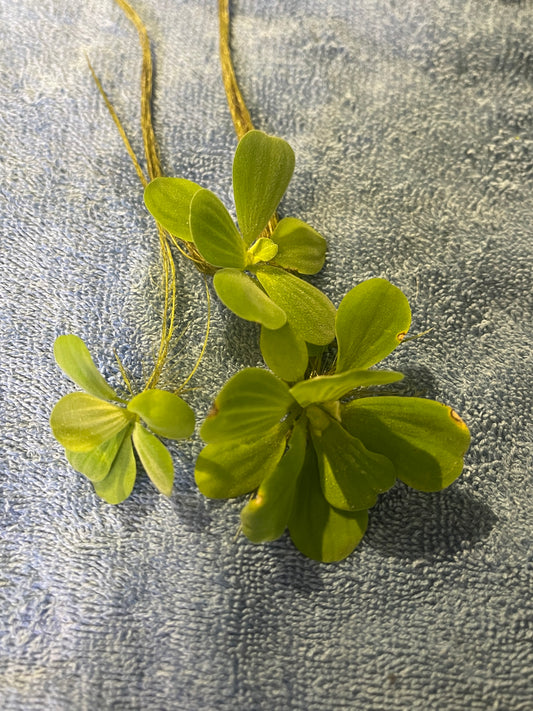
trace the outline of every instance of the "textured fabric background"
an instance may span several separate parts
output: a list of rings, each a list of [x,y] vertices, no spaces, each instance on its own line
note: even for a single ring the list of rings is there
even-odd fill
[[[113,348],[138,380],[149,370],[158,340],[160,302],[157,234],[143,206],[141,186],[87,69],[88,54],[139,152],[141,148],[138,100],[140,57],[136,33],[112,0],[0,0],[0,338],[0,544],[0,707],[7,710],[321,710],[326,709],[527,711],[532,700],[531,573],[531,298],[533,3],[490,0],[234,0],[233,45],[237,74],[257,128],[285,137],[296,150],[297,169],[281,211],[308,221],[329,240],[328,262],[315,282],[336,302],[362,279],[382,275],[403,289],[412,304],[414,333],[433,327],[432,335],[405,345],[387,362],[408,374],[407,389],[452,404],[470,425],[473,441],[462,477],[443,493],[425,495],[398,484],[373,509],[366,539],[348,560],[328,567],[302,558],[287,537],[259,548],[236,536],[241,502],[207,502],[195,489],[192,466],[201,444],[198,438],[172,447],[177,473],[172,499],[159,496],[143,474],[128,502],[114,508],[96,498],[88,481],[70,469],[47,424],[54,402],[74,387],[53,364],[52,347],[55,336],[73,331],[84,339],[107,378],[118,383]],[[148,26],[156,61],[155,121],[165,172],[204,183],[230,204],[232,155],[236,144],[219,73],[215,0],[138,0],[134,4]],[[215,302],[210,346],[188,398],[201,420],[226,377],[246,365],[260,364],[256,328],[239,321]],[[187,328],[165,377],[176,386],[198,356],[206,319],[203,281],[182,259],[179,264],[179,330]]]

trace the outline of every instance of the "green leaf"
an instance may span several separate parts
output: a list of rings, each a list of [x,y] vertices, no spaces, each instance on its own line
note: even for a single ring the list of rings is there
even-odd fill
[[[255,497],[247,504],[241,512],[241,520],[244,534],[252,541],[257,543],[277,539],[287,527],[293,504],[295,490],[299,473],[302,467],[305,455],[307,439],[305,418],[301,418],[295,426],[288,442],[288,449],[281,459],[277,466],[261,483]]]
[[[93,482],[101,482],[109,473],[112,465],[125,437],[129,432],[129,428],[125,427],[122,431],[112,437],[93,449],[87,452],[73,452],[66,449],[66,455],[67,459],[73,468],[84,475]]]
[[[293,508],[289,521],[289,532],[296,547],[309,558],[322,562],[334,562],[346,558],[354,549],[363,537],[367,526],[368,511],[347,512],[339,510],[331,506],[325,499],[321,488],[316,457],[312,446],[308,446],[303,467],[298,479]]]
[[[189,224],[190,205],[193,197],[202,187],[193,182],[182,178],[157,177],[146,186],[144,193],[144,199],[146,207],[158,223],[171,234],[184,241],[192,241]]]
[[[350,370],[330,376],[318,376],[296,384],[290,391],[295,400],[303,407],[312,403],[325,402],[341,398],[357,387],[367,387],[373,385],[383,385],[403,379],[403,374],[397,372],[383,370],[379,371],[357,370]]]
[[[131,441],[129,433],[124,439],[113,462],[107,477],[101,481],[93,483],[94,488],[97,495],[108,503],[113,504],[118,504],[125,500],[132,492],[136,477],[136,464]]]
[[[294,330],[288,322],[278,329],[272,330],[262,326],[260,340],[261,351],[266,364],[277,376],[288,382],[293,382],[303,378],[308,364],[308,353],[306,343]]]
[[[84,393],[70,393],[62,398],[56,405],[51,413],[50,422],[54,436],[65,449],[75,452],[80,452],[92,450],[122,430],[134,417],[125,409],[106,402],[92,395]]]
[[[270,239],[265,237],[260,237],[247,252],[247,264],[254,264],[260,262],[268,262],[276,256],[278,249],[277,245]]]
[[[202,450],[197,460],[195,470],[195,479],[200,492],[209,498],[230,498],[240,496],[253,490],[275,469],[285,450],[287,426],[282,423],[263,433],[259,438],[227,440],[209,444]]]
[[[284,325],[287,319],[285,312],[275,304],[250,276],[236,269],[223,269],[214,275],[213,283],[218,296],[225,306],[238,316],[246,320],[260,323],[271,329],[277,329]]]
[[[411,314],[408,302],[402,291],[384,279],[375,278],[361,283],[348,292],[339,305],[336,322],[336,329],[338,348],[337,372],[356,369],[365,369],[377,363],[387,356],[400,344],[408,330],[411,322]]]
[[[171,496],[174,478],[174,469],[171,456],[167,448],[153,435],[146,430],[140,423],[136,422],[133,431],[133,443],[142,464],[150,479],[156,488],[163,494],[167,496]]]
[[[296,271],[303,274],[314,274],[321,270],[325,260],[326,246],[326,240],[308,224],[296,218],[286,216],[277,225],[272,236],[272,241],[276,243],[278,248],[275,260],[278,265],[284,268]]]
[[[248,368],[239,372],[228,381],[215,399],[213,411],[204,422],[199,435],[207,442],[217,442],[229,439],[247,438],[253,436],[260,436],[278,423],[295,403],[289,392],[287,385],[266,370],[258,368]]]
[[[210,190],[202,189],[195,193],[190,206],[190,229],[193,240],[198,250],[205,260],[216,267],[233,267],[239,269],[243,269],[245,265],[245,246],[242,238],[233,222],[232,218],[223,204]]]
[[[248,245],[260,235],[275,211],[292,177],[295,161],[294,154],[290,145],[280,138],[269,136],[262,132],[254,130],[244,135],[237,147],[233,164],[233,186],[237,218],[245,241]]]
[[[368,448],[389,458],[394,464],[398,478],[413,488],[428,492],[441,490],[453,482],[461,473],[463,466],[463,457],[469,447],[470,437],[468,428],[459,416],[449,407],[435,401],[420,398],[385,396],[356,399],[343,408],[342,419],[344,426],[363,441]]]
[[[84,342],[76,335],[71,334],[59,336],[54,343],[54,356],[58,365],[71,380],[87,392],[102,399],[123,402],[105,380],[96,367],[92,358]]]
[[[195,424],[194,411],[178,395],[157,389],[151,389],[138,394],[128,403],[127,408],[141,417],[149,428],[156,434],[162,437],[173,439],[187,438],[193,433]]]
[[[332,506],[340,509],[353,511],[371,508],[376,503],[377,494],[387,490],[394,484],[395,478],[394,466],[385,456],[369,451],[358,438],[354,437],[335,420],[329,417],[329,426],[319,431],[311,426],[311,433],[318,460],[322,489],[325,497]]]
[[[273,301],[286,313],[287,319],[296,333],[307,342],[319,345],[326,345],[332,341],[335,335],[335,308],[329,299],[321,292],[310,284],[295,276],[279,268],[268,266],[257,267],[256,274],[259,281]]]

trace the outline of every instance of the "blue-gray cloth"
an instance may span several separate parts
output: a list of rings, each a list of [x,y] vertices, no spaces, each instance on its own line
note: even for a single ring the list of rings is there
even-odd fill
[[[237,534],[242,501],[209,501],[196,490],[193,473],[201,439],[171,445],[177,475],[172,498],[164,498],[141,473],[131,498],[116,508],[96,498],[90,483],[68,465],[47,424],[54,402],[75,388],[55,365],[51,346],[60,333],[82,336],[109,383],[120,384],[114,349],[137,384],[149,373],[158,344],[162,303],[158,239],[154,224],[143,205],[141,185],[89,72],[88,55],[139,154],[142,150],[139,114],[140,53],[135,30],[112,0],[1,0],[0,192],[0,487],[0,707],[5,710],[242,710],[525,711],[532,708],[531,568],[531,306],[533,3],[464,0],[234,0],[232,34],[236,72],[256,127],[287,139],[296,151],[296,173],[279,211],[308,221],[328,239],[328,258],[317,283],[337,305],[345,292],[364,278],[383,275],[406,292],[413,310],[413,335],[434,328],[428,336],[404,344],[385,364],[405,371],[409,391],[448,403],[461,414],[473,432],[462,477],[442,493],[422,494],[398,484],[372,509],[367,536],[343,563],[322,566],[301,556],[287,537],[258,547]],[[154,113],[164,172],[199,181],[231,205],[231,161],[236,142],[220,76],[216,0],[134,0],[152,38],[156,69]],[[214,300],[208,352],[186,395],[201,421],[225,379],[245,366],[261,364],[257,326],[239,321]],[[198,358],[206,326],[205,286],[192,265],[178,256],[178,333],[162,386],[179,386]]]

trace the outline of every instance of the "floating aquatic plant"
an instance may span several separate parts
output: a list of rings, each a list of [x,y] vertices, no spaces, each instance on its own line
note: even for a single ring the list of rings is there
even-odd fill
[[[192,410],[177,394],[157,389],[145,390],[127,400],[118,395],[108,384],[96,367],[84,342],[76,335],[62,335],[55,340],[54,351],[56,361],[66,375],[85,391],[70,393],[61,398],[52,411],[50,422],[55,437],[65,449],[69,463],[92,482],[97,495],[109,503],[118,504],[129,496],[135,483],[137,466],[134,455],[134,449],[154,486],[162,493],[170,497],[174,478],[174,467],[169,451],[156,435],[168,439],[188,438],[194,430],[195,418]]]
[[[207,444],[197,459],[195,475],[199,489],[208,497],[227,498],[256,492],[241,512],[242,530],[251,541],[260,542],[278,538],[287,527],[297,548],[307,556],[326,563],[346,557],[360,541],[367,526],[367,511],[376,503],[378,495],[391,487],[397,478],[421,491],[437,491],[449,485],[460,474],[469,440],[468,428],[451,408],[429,399],[382,394],[375,397],[369,389],[401,380],[402,373],[371,368],[400,345],[410,327],[411,315],[407,299],[399,289],[383,279],[370,279],[353,288],[341,301],[335,321],[337,352],[336,364],[328,374],[311,376],[291,386],[264,369],[248,368],[230,378],[215,400],[213,410],[199,432]]]
[[[292,380],[302,377],[307,366],[307,345],[326,346],[334,337],[335,308],[327,296],[296,274],[310,275],[319,272],[324,263],[326,243],[323,237],[311,227],[297,218],[287,217],[279,221],[270,233],[268,226],[289,183],[294,169],[294,154],[288,142],[253,129],[245,134],[238,144],[233,161],[233,188],[239,231],[225,205],[210,191],[186,179],[158,177],[145,188],[145,202],[153,217],[169,232],[181,240],[192,241],[202,258],[216,270],[213,281],[214,288],[222,302],[242,319],[261,323],[261,347],[266,363],[282,377]],[[283,369],[278,356],[280,347],[286,355]]]

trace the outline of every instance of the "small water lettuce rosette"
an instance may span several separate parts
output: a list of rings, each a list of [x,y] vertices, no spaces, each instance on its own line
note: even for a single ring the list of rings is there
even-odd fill
[[[54,355],[59,366],[70,379],[86,392],[69,393],[59,400],[51,413],[50,422],[54,436],[65,449],[67,458],[72,467],[91,481],[98,496],[111,504],[121,503],[131,494],[136,478],[137,467],[134,451],[155,487],[166,496],[171,496],[174,477],[174,468],[170,453],[157,436],[169,439],[188,438],[194,430],[195,418],[192,409],[176,394],[157,389],[144,390],[127,401],[122,398],[110,387],[96,367],[84,342],[77,336],[71,334],[57,337],[54,346]]]
[[[402,373],[372,368],[400,345],[410,327],[411,313],[405,294],[384,279],[375,278],[359,284],[344,297],[338,309],[335,322],[337,357],[333,371],[300,380],[292,385],[263,368],[247,368],[228,380],[215,400],[213,410],[201,426],[200,435],[207,444],[198,457],[194,476],[201,492],[211,498],[229,498],[254,493],[241,512],[242,530],[253,543],[278,539],[287,527],[294,544],[304,555],[322,562],[340,561],[351,553],[365,533],[369,509],[375,504],[379,494],[391,488],[397,478],[416,489],[427,492],[444,489],[460,475],[470,436],[466,425],[450,407],[428,399],[376,393],[376,388],[402,379]]]
[[[233,191],[239,231],[227,209],[215,194],[193,182],[180,178],[158,177],[145,188],[145,204],[152,215],[169,233],[186,242],[193,242],[200,255],[215,271],[213,283],[218,296],[230,310],[243,319],[261,324],[261,347],[268,367],[280,369],[278,353],[280,348],[287,354],[283,376],[288,382],[303,377],[308,361],[308,346],[326,346],[334,337],[335,307],[320,290],[297,276],[315,274],[323,267],[327,243],[323,237],[305,222],[292,217],[284,217],[271,231],[269,224],[288,186],[294,170],[295,160],[293,150],[285,140],[252,129],[238,143],[233,163]]]

